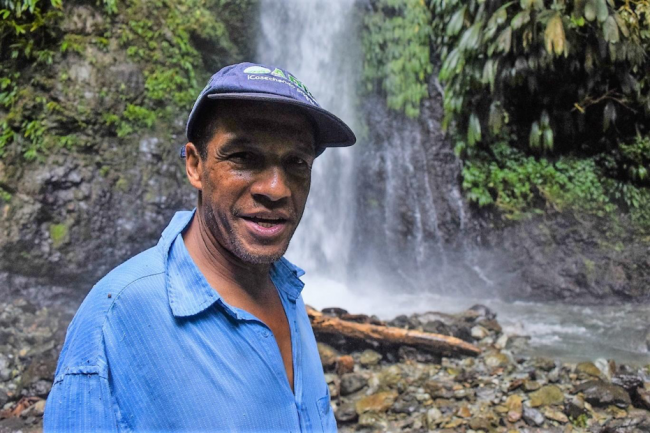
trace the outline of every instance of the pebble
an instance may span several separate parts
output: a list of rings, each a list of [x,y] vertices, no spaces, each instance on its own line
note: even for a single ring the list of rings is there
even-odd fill
[[[476,311],[451,315],[429,313],[393,320],[410,329],[434,328],[477,341],[484,353],[478,357],[452,358],[435,356],[407,346],[350,352],[350,346],[328,340],[329,344],[319,343],[318,348],[324,368],[340,433],[400,432],[411,433],[429,431],[444,433],[463,432],[577,432],[622,433],[650,430],[650,385],[647,372],[635,367],[617,366],[609,361],[602,360],[574,365],[547,358],[530,358],[524,355],[528,338],[520,336],[506,336],[489,313],[480,308]],[[10,327],[0,327],[0,408],[12,411],[21,397],[30,397],[36,403],[24,410],[20,417],[14,418],[25,431],[39,430],[47,394],[51,387],[54,364],[67,324],[52,313],[29,307],[21,308],[0,303],[0,323],[9,323]],[[5,421],[0,414],[0,432]]]
[[[546,420],[544,416],[539,410],[527,406],[523,406],[523,417],[526,423],[531,426],[535,426],[539,427],[543,425]]]
[[[366,367],[376,365],[379,363],[382,358],[382,355],[370,349],[367,349],[360,354],[359,358],[359,362],[361,365]]]
[[[558,386],[554,385],[547,385],[534,392],[530,394],[530,403],[531,407],[536,407],[552,405],[558,405],[564,403],[564,393]]]
[[[585,400],[594,406],[599,407],[606,407],[610,405],[614,405],[622,408],[626,408],[632,403],[629,395],[624,388],[598,380],[581,383],[576,389],[577,392],[581,392],[584,394]]]
[[[365,387],[368,383],[367,379],[364,375],[357,373],[348,373],[341,376],[340,387],[340,393],[342,396],[346,396],[358,391]]]

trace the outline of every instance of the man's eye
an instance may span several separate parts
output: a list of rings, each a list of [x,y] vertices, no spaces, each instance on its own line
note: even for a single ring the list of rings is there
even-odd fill
[[[302,169],[306,169],[310,168],[310,167],[309,163],[305,160],[299,157],[294,157],[290,159],[290,163],[293,165]]]
[[[234,161],[237,162],[248,162],[253,161],[254,157],[253,153],[247,152],[236,152],[238,153],[231,154],[229,158],[229,159]]]

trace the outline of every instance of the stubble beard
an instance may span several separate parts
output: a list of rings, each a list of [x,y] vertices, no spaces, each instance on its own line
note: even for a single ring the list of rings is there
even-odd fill
[[[257,265],[268,264],[274,263],[283,257],[289,246],[289,242],[279,251],[274,254],[254,254],[249,251],[241,241],[230,224],[225,221],[220,224],[210,206],[205,206],[204,219],[208,229],[217,242],[221,239],[226,242],[221,245],[235,256],[246,263]],[[289,240],[294,236],[292,231]],[[222,235],[225,230],[226,237]]]

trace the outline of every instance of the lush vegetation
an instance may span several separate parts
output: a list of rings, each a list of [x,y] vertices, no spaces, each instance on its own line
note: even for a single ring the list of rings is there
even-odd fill
[[[650,1],[644,0],[377,0],[365,23],[366,77],[368,88],[383,91],[391,108],[404,110],[408,116],[417,117],[420,100],[426,96],[432,63],[438,62],[437,76],[444,89],[445,126],[464,162],[464,186],[469,199],[481,206],[497,206],[507,217],[518,218],[542,211],[544,207],[584,209],[603,216],[622,210],[642,227],[650,227],[650,26]]]
[[[65,148],[81,151],[98,145],[102,137],[116,137],[123,139],[147,129],[166,127],[179,116],[187,114],[194,99],[207,79],[208,73],[229,62],[242,59],[241,47],[247,47],[245,17],[255,0],[102,0],[95,2],[56,0],[1,0],[0,5],[0,163],[13,166],[41,159],[54,149]],[[117,81],[106,69],[116,66],[116,62],[134,70],[136,84]],[[8,199],[7,188],[0,177],[0,192],[3,198]]]

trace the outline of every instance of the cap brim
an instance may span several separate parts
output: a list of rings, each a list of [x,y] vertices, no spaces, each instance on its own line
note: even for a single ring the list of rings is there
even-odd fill
[[[317,129],[316,134],[316,140],[319,147],[343,147],[352,146],[356,141],[356,136],[346,123],[336,116],[329,112],[317,106],[301,102],[291,98],[265,93],[250,93],[215,93],[207,95],[207,98],[214,100],[244,100],[261,101],[285,104],[297,107],[304,110],[312,119]]]

